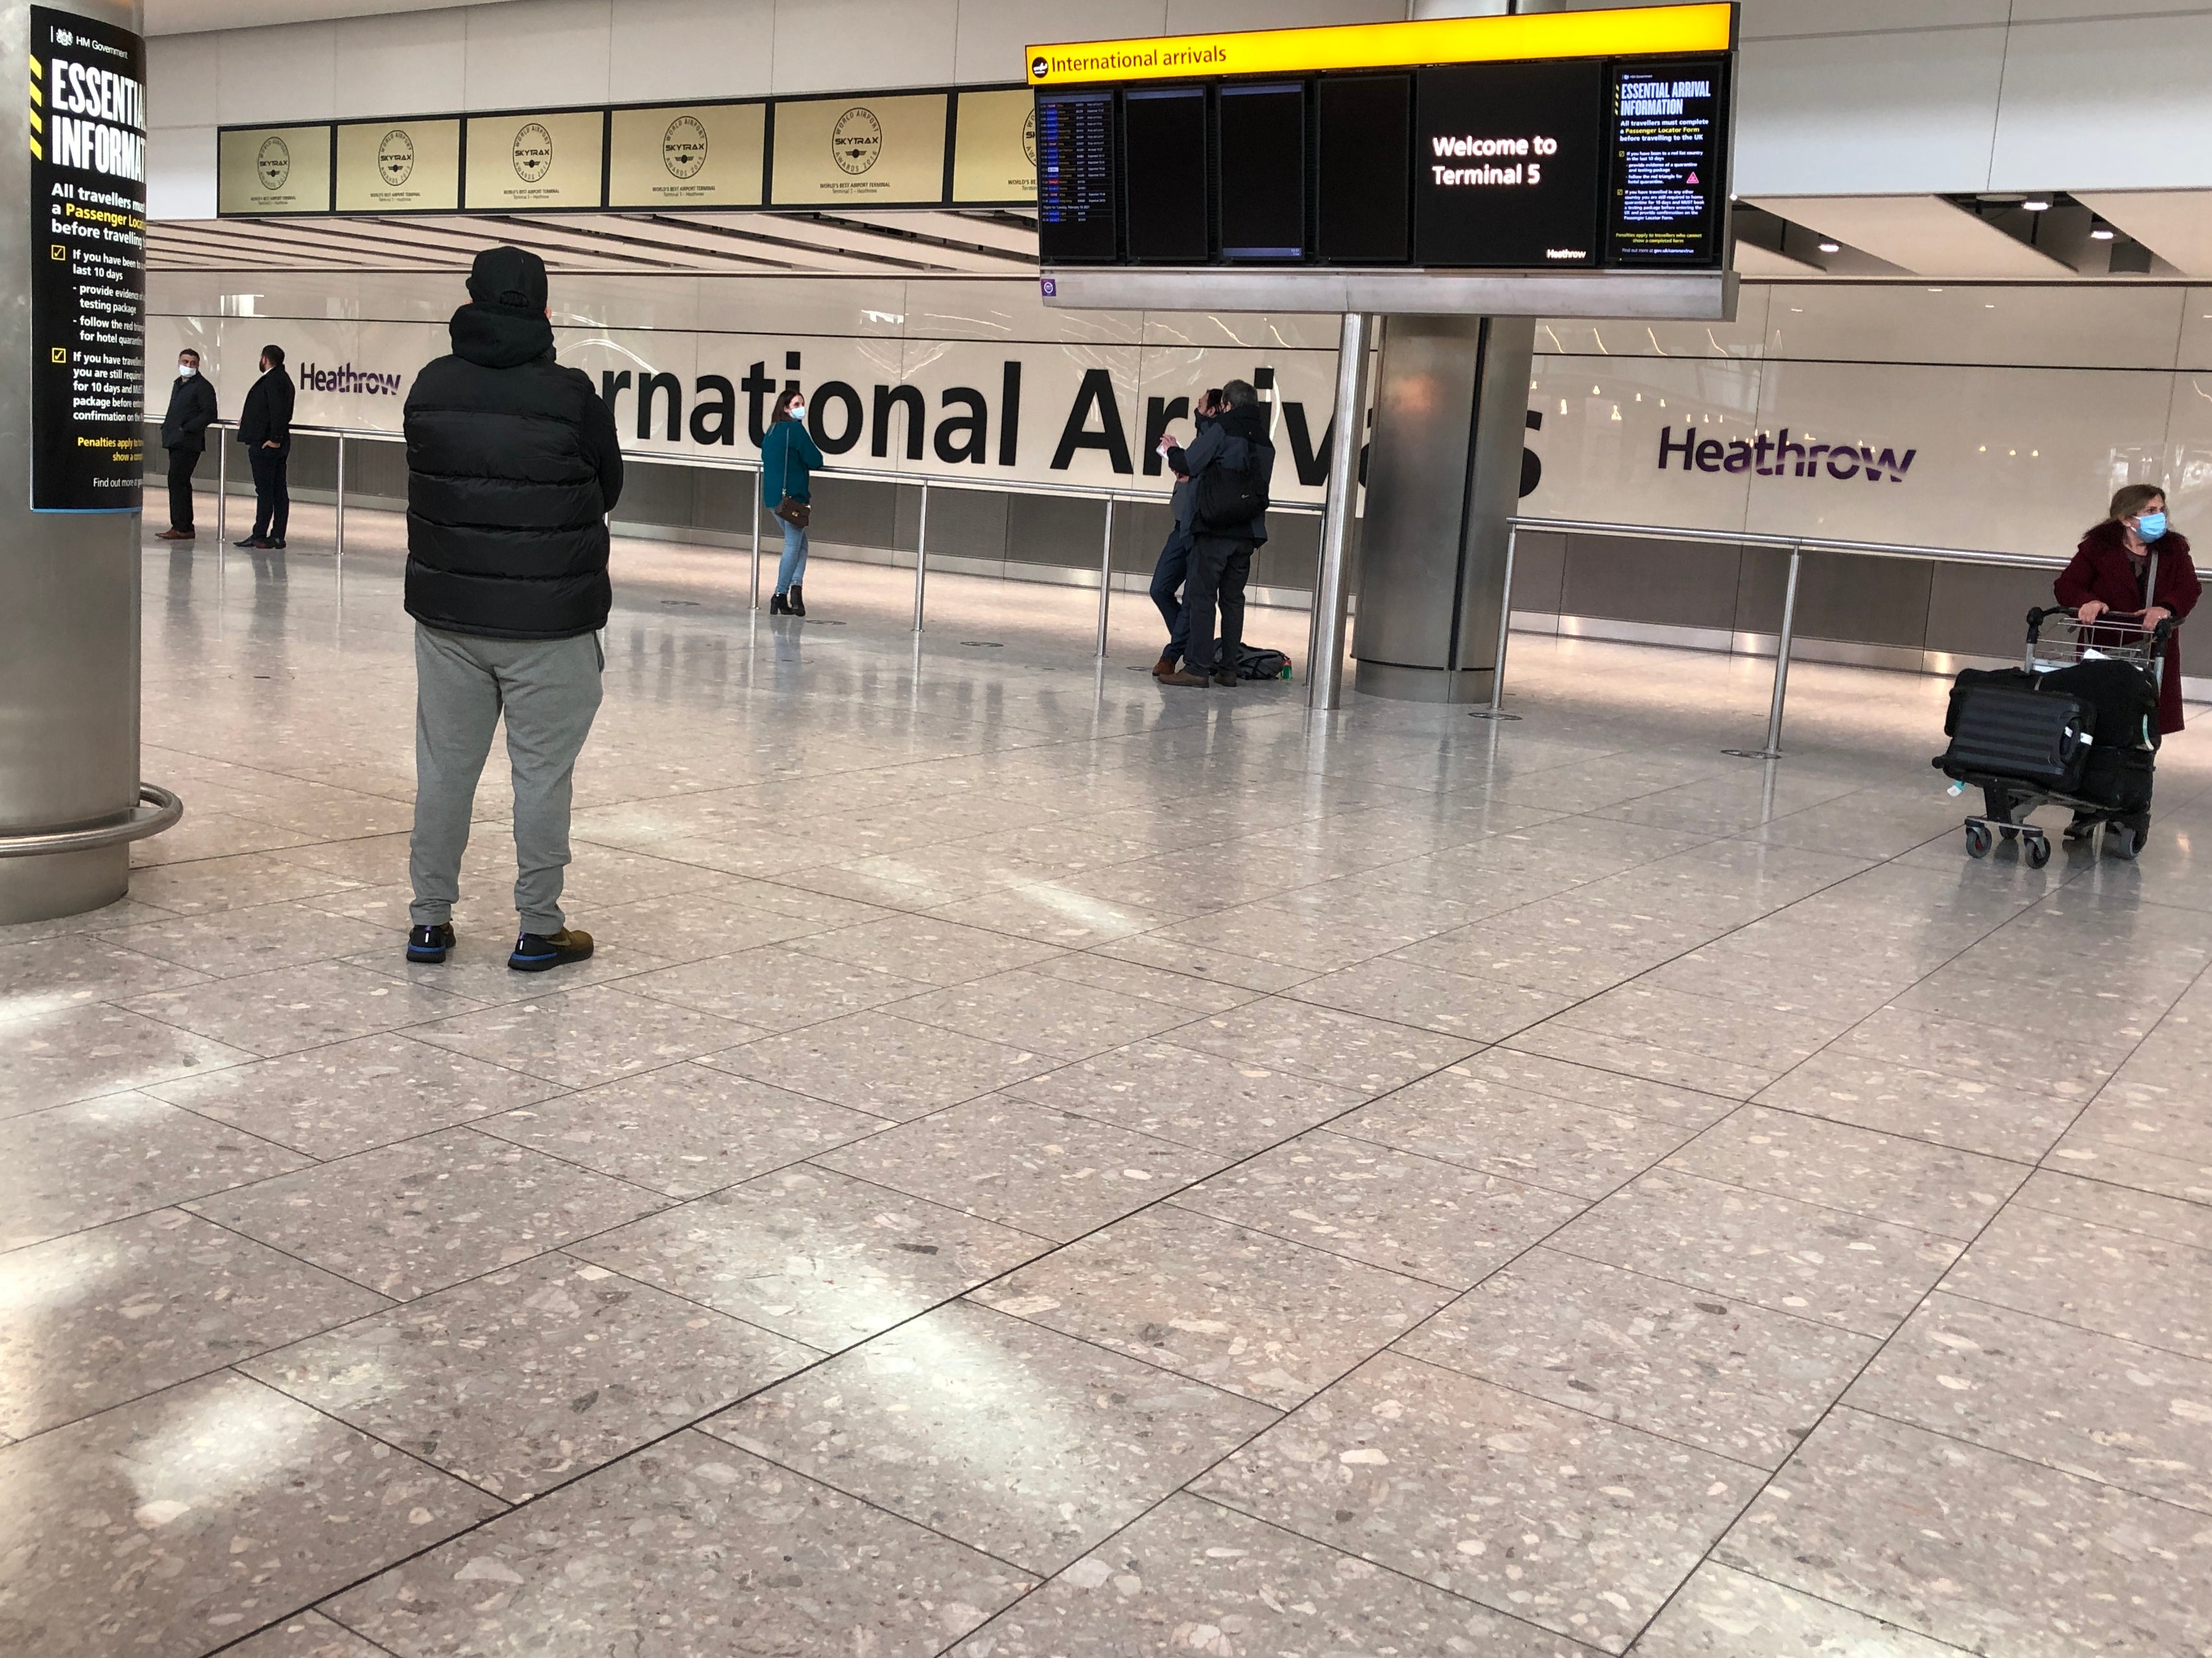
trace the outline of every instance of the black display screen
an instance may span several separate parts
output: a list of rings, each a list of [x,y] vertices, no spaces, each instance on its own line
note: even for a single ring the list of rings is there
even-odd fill
[[[1607,263],[1626,266],[1709,265],[1717,263],[1726,185],[1723,140],[1726,93],[1724,60],[1716,58],[1615,65],[1611,76],[1611,181],[1608,193]]]
[[[1607,64],[1588,61],[1464,64],[1422,70],[1418,77],[1413,166],[1416,262],[1426,266],[1534,269],[1595,267],[1601,261],[1599,210],[1608,86]]]
[[[1206,145],[1206,94],[1202,88],[1132,90],[1125,94],[1124,117],[1128,257],[1133,260],[1200,264],[1209,259]]]
[[[1305,88],[1302,82],[1223,85],[1218,94],[1218,164],[1221,253],[1224,259],[1283,261],[1302,259],[1305,252]]]
[[[1113,94],[1109,92],[1039,95],[1035,107],[1040,258],[1046,264],[1112,263],[1117,256]]]
[[[1406,75],[1321,76],[1316,91],[1318,137],[1316,253],[1324,263],[1402,264],[1410,257],[1412,76]]]

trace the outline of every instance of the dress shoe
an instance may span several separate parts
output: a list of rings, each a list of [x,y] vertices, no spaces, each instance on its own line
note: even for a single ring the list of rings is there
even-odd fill
[[[1178,670],[1157,675],[1158,681],[1160,685],[1202,688],[1208,686],[1212,682],[1210,676]]]
[[[258,548],[267,544],[259,538],[250,535],[234,543],[234,546],[245,549]]]
[[[191,540],[196,539],[196,531],[192,529],[182,529],[173,527],[159,533],[156,538],[167,541]]]
[[[1225,688],[1236,688],[1240,683],[1238,677],[1224,669],[1217,669],[1212,676],[1212,682],[1214,686]]]
[[[1152,667],[1151,673],[1156,678],[1162,678],[1176,671],[1179,659],[1172,655],[1164,655]]]

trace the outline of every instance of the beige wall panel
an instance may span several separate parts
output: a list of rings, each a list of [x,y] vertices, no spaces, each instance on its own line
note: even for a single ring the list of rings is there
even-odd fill
[[[381,121],[341,125],[337,134],[337,208],[342,212],[453,211],[459,204],[461,124],[458,119]]]
[[[952,198],[958,202],[1036,201],[1036,168],[1033,93],[1024,88],[1008,91],[963,92],[957,98]]]
[[[221,135],[218,180],[219,211],[225,214],[268,214],[327,213],[331,183],[331,153],[329,128],[319,125],[238,130]]]
[[[856,97],[781,102],[776,106],[772,200],[779,206],[847,205],[933,203],[942,199],[947,98],[942,94],[882,97]]]
[[[600,204],[604,128],[599,111],[576,113],[520,113],[470,118],[467,125],[466,205],[471,210],[597,207]]]
[[[765,105],[753,104],[617,110],[612,116],[609,169],[609,206],[622,208],[665,208],[759,205],[762,200],[766,116]]]

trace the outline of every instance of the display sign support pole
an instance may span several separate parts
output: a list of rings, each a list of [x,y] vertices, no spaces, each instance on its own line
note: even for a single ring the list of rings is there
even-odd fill
[[[1346,601],[1346,568],[1347,548],[1359,485],[1359,459],[1364,444],[1372,319],[1364,314],[1347,311],[1341,319],[1334,399],[1334,438],[1330,450],[1324,513],[1313,594],[1308,660],[1308,705],[1316,710],[1331,711],[1340,705]]]
[[[1106,497],[1100,569],[1101,584],[1097,618],[1097,655],[1102,660],[1107,656],[1111,584],[1111,563],[1115,499],[1110,494]]]
[[[918,637],[923,631],[927,556],[927,541],[929,497],[929,484],[926,479],[921,482],[916,552],[916,565],[914,595],[914,631]]]
[[[345,508],[346,439],[342,431],[336,437],[336,468],[334,525],[334,545],[337,570],[342,578],[344,549]]]

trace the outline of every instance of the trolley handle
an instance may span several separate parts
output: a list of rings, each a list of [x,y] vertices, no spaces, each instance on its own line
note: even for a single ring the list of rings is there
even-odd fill
[[[2037,643],[2043,621],[2052,616],[2063,616],[2079,621],[2077,607],[2067,606],[2031,607],[2027,615],[2027,640],[2031,644]],[[2127,625],[2133,620],[2140,631],[2140,619],[2145,610],[2119,611],[2107,609],[2085,625],[2094,626],[2105,625],[2107,620],[2117,625]],[[2169,613],[2149,631],[2154,647],[2162,647],[2182,619]]]

